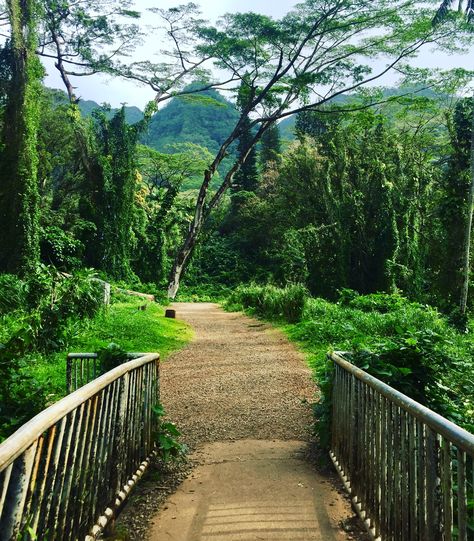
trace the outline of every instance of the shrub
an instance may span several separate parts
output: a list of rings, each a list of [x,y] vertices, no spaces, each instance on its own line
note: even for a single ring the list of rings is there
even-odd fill
[[[9,274],[2,274],[0,277],[0,314],[6,314],[15,310],[24,309],[26,302],[26,287],[24,282],[20,280],[17,276]]]
[[[47,226],[42,229],[41,234],[41,257],[43,261],[49,262],[61,269],[66,269],[70,270],[79,268],[81,264],[81,260],[80,256],[84,249],[84,245],[71,233],[67,232],[56,226]]]
[[[4,345],[0,345],[0,442],[2,441],[28,420],[44,408],[46,403],[46,399],[44,391],[33,377],[28,372],[28,361],[11,354]]]
[[[285,319],[290,323],[295,323],[301,320],[303,315],[306,301],[309,296],[307,289],[301,285],[292,285],[285,288],[283,295],[283,314]]]
[[[126,352],[118,345],[114,343],[110,343],[106,347],[99,349],[98,354],[98,359],[100,363],[101,373],[103,374],[122,364],[128,360],[128,356]]]
[[[389,294],[387,293],[376,293],[364,295],[360,295],[355,291],[347,289],[341,290],[338,303],[343,306],[347,306],[367,312],[376,311],[376,312],[385,313],[392,312],[406,307],[417,308],[423,308],[420,304],[411,302],[400,294],[396,293]]]
[[[157,423],[158,427],[154,435],[154,438],[157,446],[159,458],[164,462],[183,460],[187,451],[187,446],[179,442],[179,438],[181,433],[173,422],[165,420],[166,412],[161,403],[159,403],[152,408],[153,412],[157,419]]]
[[[308,297],[308,293],[305,287],[301,285],[292,285],[285,288],[278,288],[272,285],[260,286],[253,284],[247,286],[240,286],[228,297],[227,304],[230,306],[240,306],[251,309],[258,315],[270,319],[283,319],[290,323],[295,323],[301,320],[304,310],[306,301]]]
[[[177,302],[218,302],[228,298],[232,291],[226,286],[219,284],[204,284],[199,286],[193,285],[189,286],[185,285],[180,286],[177,297]]]
[[[10,325],[10,331],[2,335],[4,346],[11,355],[21,356],[34,351],[49,352],[66,346],[71,336],[77,331],[79,322],[94,316],[102,305],[102,299],[103,293],[101,284],[93,280],[94,275],[88,271],[84,271],[72,277],[66,277],[50,267],[40,266],[35,274],[22,287],[12,280],[8,282],[14,285],[12,291],[17,291],[19,297],[24,294],[23,312],[19,312],[14,325]]]
[[[47,294],[40,299],[37,308],[31,314],[29,322],[35,330],[35,347],[39,350],[44,352],[57,350],[66,347],[76,327],[74,323],[94,316],[102,305],[102,299],[103,293],[101,284],[93,279],[94,275],[89,271],[83,271],[71,277],[65,277],[53,269],[46,269],[50,274],[50,288]],[[45,278],[44,283],[48,283]]]

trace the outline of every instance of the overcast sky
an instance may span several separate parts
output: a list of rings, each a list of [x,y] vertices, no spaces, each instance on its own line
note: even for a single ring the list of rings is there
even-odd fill
[[[143,108],[147,102],[153,98],[154,94],[152,90],[120,79],[101,76],[76,78],[73,82],[77,89],[77,94],[83,99],[89,99],[101,103],[107,102],[116,107],[123,103]],[[266,14],[278,18],[287,13],[298,1],[293,0],[193,0],[201,6],[204,18],[214,21],[220,16],[229,12],[239,12],[252,11]],[[427,48],[421,54],[417,64],[421,66],[433,68],[438,67],[445,69],[456,67],[464,67],[468,69],[474,69],[474,51],[471,50],[470,54],[451,56],[435,54]],[[153,24],[153,15],[147,12],[147,8],[156,7],[166,9],[186,2],[186,0],[136,0],[135,5],[137,10],[141,11],[143,20],[148,24]],[[45,83],[49,86],[62,89],[61,80],[52,64],[46,66],[48,73]],[[155,54],[160,48],[160,44],[154,45],[152,35],[140,52],[140,56],[147,51]]]

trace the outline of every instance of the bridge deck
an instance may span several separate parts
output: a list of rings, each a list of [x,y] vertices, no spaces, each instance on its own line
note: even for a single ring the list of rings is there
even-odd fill
[[[338,521],[347,514],[347,503],[331,486],[326,480],[317,474],[305,458],[306,443],[298,441],[275,441],[242,440],[234,442],[214,443],[205,445],[197,455],[201,463],[190,478],[183,483],[177,493],[170,497],[164,510],[158,514],[150,531],[150,541],[253,541],[257,540],[278,541],[342,541],[347,539],[346,534],[339,528]]]

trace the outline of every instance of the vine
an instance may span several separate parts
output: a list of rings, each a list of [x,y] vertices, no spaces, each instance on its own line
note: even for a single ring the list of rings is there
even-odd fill
[[[43,69],[36,55],[37,39],[36,31],[39,14],[38,3],[34,0],[9,0],[7,4],[11,30],[11,38],[5,47],[10,51],[3,58],[11,62],[9,69],[11,77],[6,87],[6,98],[4,122],[1,138],[3,151],[0,158],[0,269],[5,271],[26,274],[36,268],[39,261],[39,198],[37,178],[38,156],[36,147],[39,121],[39,97],[41,93],[41,80],[43,76]]]

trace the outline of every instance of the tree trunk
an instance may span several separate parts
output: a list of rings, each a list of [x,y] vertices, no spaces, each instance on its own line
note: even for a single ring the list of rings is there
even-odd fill
[[[9,87],[2,137],[4,147],[1,158],[0,171],[0,270],[8,272],[24,274],[34,269],[39,261],[39,197],[37,181],[37,167],[38,159],[36,147],[39,118],[39,97],[41,92],[40,81],[43,71],[35,52],[37,44],[35,15],[37,11],[34,0],[8,0],[7,4],[11,28],[11,59],[12,77]]]
[[[176,255],[173,265],[170,277],[168,289],[168,298],[175,299],[177,293],[179,288],[181,278],[193,251],[204,221],[204,207],[205,199],[198,198],[193,221],[190,225],[186,239]],[[211,172],[206,171],[205,176],[207,177]]]
[[[192,254],[203,225],[205,221],[212,211],[220,202],[225,192],[229,187],[235,174],[248,157],[254,147],[268,128],[274,123],[268,122],[261,125],[245,152],[244,151],[226,175],[222,183],[207,205],[206,200],[207,191],[214,174],[225,155],[222,149],[217,156],[210,169],[205,172],[204,180],[199,193],[195,209],[195,214],[186,238],[182,246],[176,255],[170,277],[168,289],[168,298],[174,299],[179,288],[180,281]],[[225,142],[226,148],[234,141],[233,140]],[[237,134],[236,129],[231,137]]]
[[[472,106],[471,145],[471,179],[468,203],[465,238],[463,254],[463,270],[462,272],[463,282],[461,290],[460,309],[462,315],[466,314],[467,306],[470,272],[470,252],[473,216],[474,204],[474,95],[472,101]]]

